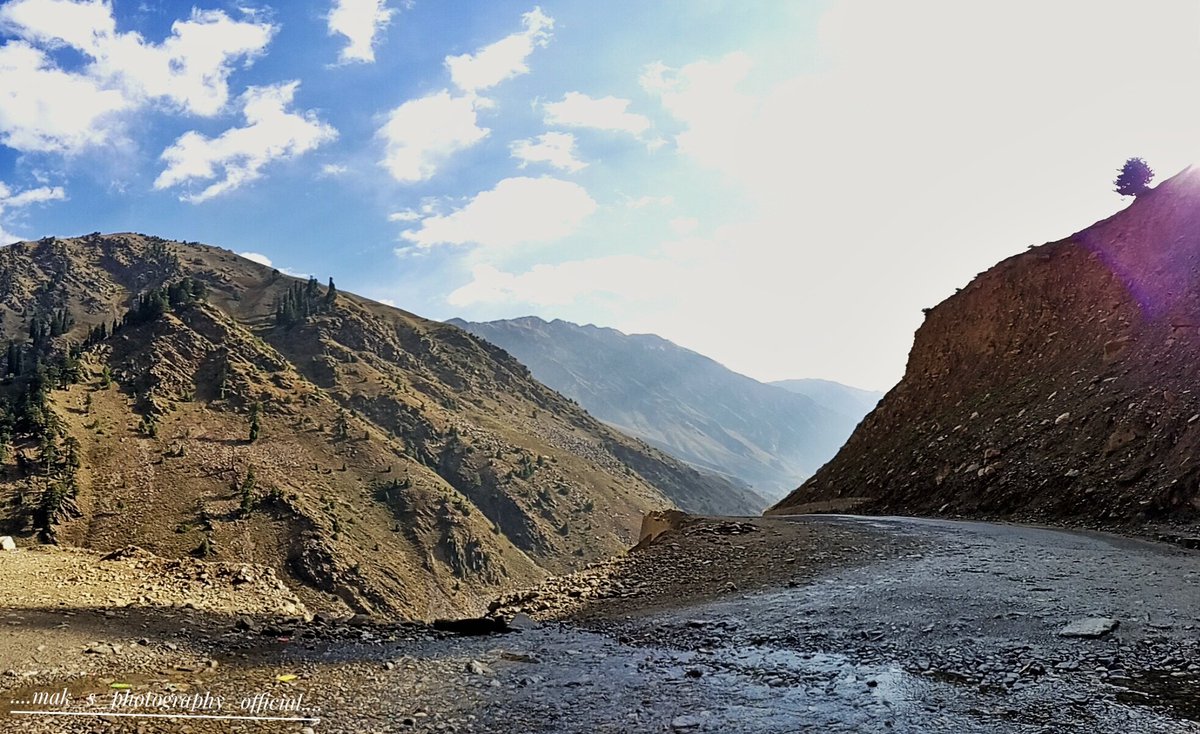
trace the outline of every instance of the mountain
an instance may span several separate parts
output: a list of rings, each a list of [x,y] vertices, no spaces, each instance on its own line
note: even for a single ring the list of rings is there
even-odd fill
[[[850,386],[830,380],[807,378],[776,381],[768,383],[786,390],[806,396],[828,410],[853,418],[856,422],[872,410],[883,396],[883,393]]]
[[[975,516],[1044,520],[1082,519],[1110,523],[1192,520],[1200,506],[1200,218],[1200,171],[1189,169],[1137,198],[1128,208],[1064,240],[1035,247],[1001,262],[931,310],[916,335],[903,379],[866,418],[836,457],[771,511],[779,513],[834,509],[907,514],[952,513]]]
[[[163,556],[195,555],[222,561],[263,563],[276,569],[310,607],[421,617],[478,609],[495,594],[622,550],[634,542],[643,512],[675,505],[701,512],[742,513],[735,488],[617,432],[540,383],[506,353],[462,331],[318,283],[300,281],[216,247],[134,234],[94,235],[72,239],[49,238],[0,249],[0,331],[8,341],[0,384],[0,532],[104,550],[135,543]]]
[[[595,416],[698,467],[739,478],[767,497],[779,498],[833,455],[866,411],[853,411],[849,414],[827,408],[806,395],[789,392],[732,372],[713,360],[655,335],[628,335],[614,329],[529,317],[473,324],[456,319],[451,322],[506,350],[527,366],[536,378],[576,401]]]

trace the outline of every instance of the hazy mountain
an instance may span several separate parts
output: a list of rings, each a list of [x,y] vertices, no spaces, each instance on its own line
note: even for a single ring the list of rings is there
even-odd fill
[[[1200,507],[1200,369],[1200,172],[1190,169],[1137,198],[1128,208],[1064,240],[1042,245],[1000,262],[928,312],[911,351],[905,375],[858,428],[838,456],[779,505],[777,512],[855,508],[888,513],[943,513],[1036,520],[1086,519],[1110,522],[1193,519]]]
[[[871,411],[883,396],[882,392],[863,389],[824,379],[807,378],[776,381],[767,383],[808,397],[818,404],[834,412],[854,418],[856,421]]]
[[[311,605],[331,604],[418,617],[475,608],[499,592],[625,549],[634,541],[643,512],[676,504],[699,512],[742,513],[754,510],[730,483],[706,475],[601,423],[539,382],[505,352],[460,330],[312,282],[300,281],[221,249],[132,234],[46,240],[0,248],[0,336],[12,341],[0,360],[5,375],[0,386],[0,532],[108,550],[134,542],[166,557],[193,554],[225,561],[253,561],[275,567]]]
[[[715,361],[655,335],[628,335],[613,329],[528,317],[483,323],[451,322],[505,349],[526,365],[539,380],[578,402],[592,414],[696,466],[740,478],[768,497],[779,497],[830,458],[852,430],[865,410],[850,414],[826,407],[810,397],[767,385],[727,369]]]

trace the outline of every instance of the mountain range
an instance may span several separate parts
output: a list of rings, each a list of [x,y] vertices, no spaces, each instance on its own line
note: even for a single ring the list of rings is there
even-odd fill
[[[538,381],[507,353],[459,329],[337,290],[334,282],[301,281],[217,247],[136,234],[48,238],[0,249],[0,333],[8,341],[0,387],[0,533],[109,551],[134,542],[160,555],[258,563],[277,569],[312,609],[330,608],[420,618],[477,609],[496,594],[609,555],[633,544],[644,512],[673,506],[704,513],[737,514],[758,509],[738,486],[704,473],[611,428]]]
[[[795,380],[771,386],[732,371],[709,358],[652,334],[626,334],[614,329],[532,317],[514,319],[486,322],[449,321],[500,347],[528,366],[535,378],[582,405],[590,414],[705,471],[723,474],[748,485],[771,500],[778,499],[831,458],[879,395],[824,380]]]

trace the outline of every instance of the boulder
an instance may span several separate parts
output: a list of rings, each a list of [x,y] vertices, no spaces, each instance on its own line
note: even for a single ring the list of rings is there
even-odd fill
[[[1058,633],[1060,637],[1089,638],[1098,638],[1108,634],[1119,627],[1119,621],[1111,618],[1097,617],[1090,617],[1077,620],[1063,628]]]

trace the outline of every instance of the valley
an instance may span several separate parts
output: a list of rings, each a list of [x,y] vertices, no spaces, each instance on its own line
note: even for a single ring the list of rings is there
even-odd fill
[[[636,436],[699,469],[750,487],[756,512],[782,497],[833,457],[862,418],[873,409],[881,394],[823,380],[794,380],[767,385],[728,369],[716,361],[653,334],[626,334],[614,329],[529,317],[480,323],[451,320],[450,322],[506,350],[529,368],[534,377],[628,435]]]

